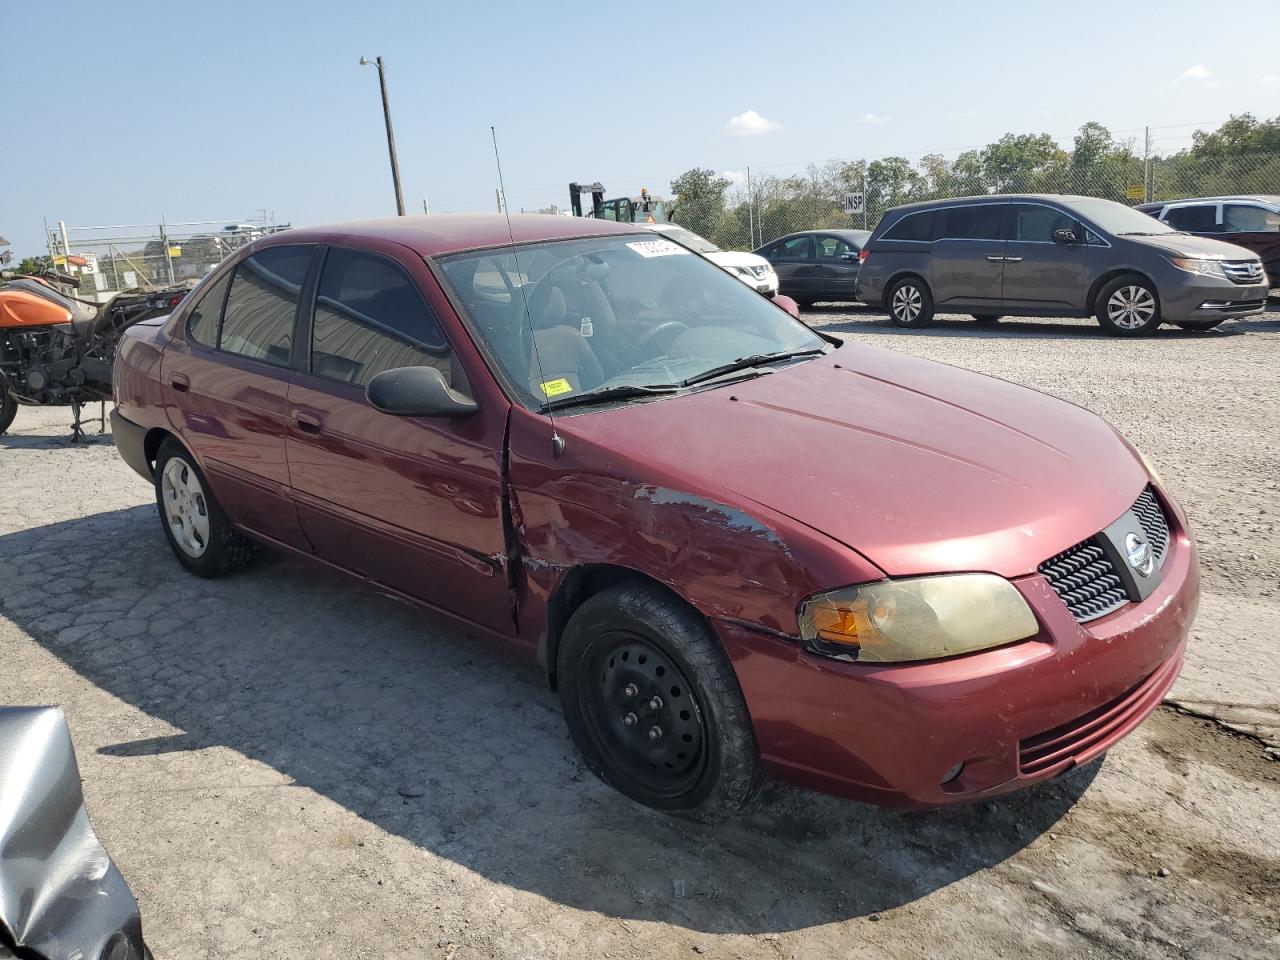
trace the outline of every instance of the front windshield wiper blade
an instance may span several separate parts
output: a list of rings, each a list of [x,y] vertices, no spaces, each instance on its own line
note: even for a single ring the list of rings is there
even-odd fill
[[[714,379],[722,375],[769,363],[806,356],[820,355],[826,352],[823,348],[807,348],[807,349],[769,354],[759,354],[739,358],[731,362],[711,368],[682,381],[684,387]]]
[[[540,408],[541,412],[572,406],[650,395],[667,394],[677,392],[682,388],[680,384],[666,384],[646,385],[624,384],[592,390],[568,396],[553,398],[544,402]]]
[[[1180,234],[1186,233],[1183,231],[1171,231],[1145,232],[1139,231],[1122,232],[1117,234],[1119,236],[1160,236]]]

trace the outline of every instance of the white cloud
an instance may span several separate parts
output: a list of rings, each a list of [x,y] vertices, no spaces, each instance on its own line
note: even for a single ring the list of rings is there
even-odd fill
[[[728,181],[732,185],[736,186],[741,185],[745,185],[747,178],[745,171],[735,170],[726,170],[719,173],[720,177]]]
[[[880,116],[874,113],[869,112],[864,114],[860,122],[872,124],[884,123],[889,122],[891,118],[887,116]]]
[[[724,127],[725,132],[737,136],[752,136],[766,134],[781,129],[781,124],[765,117],[754,110],[747,110],[741,114],[731,117]]]
[[[1261,83],[1268,86],[1280,86],[1280,75],[1274,74],[1268,74],[1261,79]]]
[[[1178,81],[1189,80],[1201,81],[1208,79],[1211,75],[1211,71],[1201,64],[1194,64],[1185,70],[1177,79]]]

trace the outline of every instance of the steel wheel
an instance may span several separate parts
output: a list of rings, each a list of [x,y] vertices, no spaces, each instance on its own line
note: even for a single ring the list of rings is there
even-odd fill
[[[210,541],[210,522],[208,505],[202,485],[194,470],[181,457],[174,457],[165,465],[161,479],[161,494],[165,519],[175,543],[190,557],[199,558],[206,552]]]
[[[1151,292],[1142,286],[1130,284],[1117,288],[1107,300],[1106,308],[1108,317],[1117,328],[1124,330],[1138,330],[1147,326],[1155,315],[1157,308],[1155,299]]]
[[[892,299],[891,310],[894,316],[899,322],[909,325],[914,323],[922,311],[923,307],[923,299],[919,289],[910,284],[904,284],[895,291]]]
[[[651,643],[628,631],[616,631],[597,639],[589,651],[585,668],[594,681],[580,690],[589,734],[614,775],[630,780],[632,785],[657,796],[676,797],[690,790],[702,775],[706,762],[706,721],[691,684],[675,661]]]

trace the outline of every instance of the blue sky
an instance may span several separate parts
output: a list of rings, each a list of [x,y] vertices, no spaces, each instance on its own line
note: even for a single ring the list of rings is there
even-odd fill
[[[1235,0],[1226,16],[1202,2],[1023,2],[799,3],[772,2],[522,3],[353,2],[89,3],[70,0],[50,17],[28,2],[0,16],[7,54],[0,65],[7,147],[0,165],[0,230],[20,256],[44,249],[42,217],[78,225],[247,218],[263,207],[295,225],[394,213],[375,68],[357,66],[360,55],[385,57],[407,206],[418,213],[426,196],[434,212],[493,209],[496,182],[488,124],[497,125],[511,208],[564,204],[570,179],[602,179],[613,196],[649,187],[664,194],[672,177],[693,166],[787,174],[828,159],[959,151],[1010,132],[1047,132],[1066,140],[1087,119],[1138,138],[1149,123],[1162,150],[1185,145],[1195,125],[1211,125],[1237,112],[1280,115],[1280,1]]]

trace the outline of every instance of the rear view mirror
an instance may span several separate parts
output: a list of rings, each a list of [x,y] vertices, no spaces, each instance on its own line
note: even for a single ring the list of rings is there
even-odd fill
[[[1052,232],[1051,236],[1054,243],[1066,245],[1069,244],[1074,244],[1078,242],[1078,238],[1074,230],[1067,228],[1060,228]]]
[[[478,409],[474,400],[449,388],[439,370],[430,366],[414,366],[388,370],[374,376],[367,385],[366,398],[375,409],[394,416],[461,416],[473,413]]]

